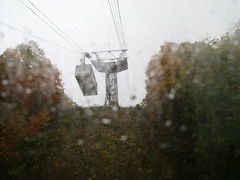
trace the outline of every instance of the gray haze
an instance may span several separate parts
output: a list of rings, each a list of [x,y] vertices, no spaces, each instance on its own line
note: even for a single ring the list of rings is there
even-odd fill
[[[240,17],[240,0],[119,0],[122,14],[124,30],[127,44],[129,60],[129,71],[118,74],[119,86],[120,105],[127,106],[130,104],[129,95],[129,89],[131,94],[136,96],[136,99],[131,101],[132,105],[140,103],[145,96],[145,71],[151,56],[158,52],[160,45],[167,41],[173,41],[177,42],[188,41],[196,41],[201,40],[207,37],[218,37],[227,32]],[[112,49],[118,49],[119,47],[107,1],[108,0],[31,0],[46,14],[86,51],[109,50],[109,44]],[[104,75],[96,72],[96,77],[98,81],[99,95],[92,97],[84,97],[75,79],[74,75],[75,67],[79,62],[80,55],[74,54],[41,41],[35,39],[29,36],[18,33],[0,25],[0,54],[7,48],[14,48],[17,44],[25,42],[32,39],[38,42],[41,48],[43,48],[47,56],[61,71],[64,84],[65,92],[76,102],[81,105],[87,106],[96,104],[101,106],[104,102],[105,94],[105,79]],[[39,36],[66,47],[73,48],[69,45],[47,26],[20,3],[20,0],[0,0],[0,20],[13,25],[25,31]],[[130,85],[128,87],[128,79]]]

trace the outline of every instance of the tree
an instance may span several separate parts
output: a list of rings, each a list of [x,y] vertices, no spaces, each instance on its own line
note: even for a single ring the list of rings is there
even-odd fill
[[[51,119],[51,113],[57,110],[58,106],[60,106],[64,97],[63,88],[59,71],[51,64],[50,60],[46,58],[44,53],[35,42],[31,41],[27,44],[20,44],[14,49],[7,49],[0,57],[0,112],[1,116],[0,131],[0,148],[2,153],[0,158],[1,160],[15,156],[15,147],[24,137],[28,136],[35,135],[42,131],[47,124]]]
[[[51,63],[45,56],[44,53],[38,46],[35,42],[31,41],[27,44],[23,44],[19,45],[16,49],[9,49],[4,52],[0,57],[0,93],[1,91],[0,101],[5,102],[12,104],[17,104],[24,112],[25,110],[27,116],[40,111],[44,109],[56,108],[61,102],[63,95],[63,88],[61,82],[60,73]]]
[[[240,52],[239,48],[240,40],[240,31],[238,28],[232,33],[228,33],[219,39],[215,39],[192,43],[187,42],[179,44],[173,43],[167,43],[161,47],[161,51],[153,57],[146,72],[148,77],[147,84],[147,95],[145,101],[149,110],[149,122],[152,126],[149,137],[153,140],[153,147],[157,150],[160,141],[160,148],[159,153],[164,154],[167,160],[165,171],[169,169],[171,173],[165,173],[165,178],[170,176],[170,179],[193,179],[194,176],[204,179],[238,179],[240,175],[238,174],[239,164],[239,143],[235,140],[239,138],[240,123],[239,118],[239,101],[240,87],[238,86],[240,79],[239,73],[240,67]]]

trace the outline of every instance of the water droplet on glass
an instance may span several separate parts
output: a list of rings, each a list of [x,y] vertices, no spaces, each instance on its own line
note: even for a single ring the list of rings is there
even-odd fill
[[[234,58],[233,54],[229,54],[227,57],[228,59],[233,60],[234,60]]]
[[[13,65],[13,63],[12,62],[8,62],[7,65],[8,67],[12,67]]]
[[[165,127],[170,127],[172,125],[172,121],[170,120],[168,120],[164,123]]]
[[[166,149],[170,146],[166,143],[160,143],[159,145],[161,149]]]
[[[217,49],[219,47],[217,41],[216,43],[215,41],[211,43],[211,46],[215,49]]]
[[[119,111],[118,110],[118,106],[112,106],[112,110],[115,112]]]
[[[130,97],[132,98],[130,99],[135,100],[136,98],[136,96],[134,95]]]
[[[176,91],[173,87],[170,91],[169,95],[168,93],[168,98],[172,100],[173,98],[174,100]]]
[[[31,94],[32,92],[33,91],[29,88],[26,88],[25,90],[26,94]]]
[[[233,44],[236,46],[239,46],[239,42],[240,41],[236,40],[234,42],[233,40]]]
[[[156,73],[155,71],[151,71],[149,75],[149,77],[155,77]]]
[[[56,112],[56,108],[55,107],[51,107],[50,111],[52,112]]]
[[[28,153],[31,157],[32,156],[36,154],[34,151],[28,151]]]
[[[91,100],[89,99],[87,99],[87,104],[90,104],[91,102]]]
[[[19,92],[23,92],[24,90],[24,88],[20,85],[22,84],[17,84],[17,91]]]
[[[125,141],[128,139],[128,136],[124,135],[120,137],[119,140],[124,142]]]
[[[197,47],[194,49],[196,53],[198,53],[202,50],[198,47]]]
[[[4,86],[8,84],[8,80],[3,80],[2,83]]]
[[[26,137],[22,139],[26,142],[30,141],[30,138],[28,137]]]
[[[0,34],[0,38],[3,39],[4,37],[4,33],[1,32]]]
[[[104,125],[108,125],[111,124],[111,120],[106,118],[104,118],[101,120]]]
[[[93,111],[89,109],[86,109],[85,111],[87,115],[92,116],[93,116]]]
[[[193,81],[193,83],[198,84],[201,82],[196,78],[194,78]]]
[[[178,50],[178,46],[176,45],[175,45],[171,47],[172,52],[176,52]]]
[[[5,92],[1,92],[1,96],[4,97],[8,96],[7,95],[7,93]]]
[[[84,140],[80,139],[77,141],[78,145],[82,146],[83,144],[84,146]]]
[[[183,124],[180,128],[181,129],[179,130],[183,132],[187,130],[187,127],[184,125]]]

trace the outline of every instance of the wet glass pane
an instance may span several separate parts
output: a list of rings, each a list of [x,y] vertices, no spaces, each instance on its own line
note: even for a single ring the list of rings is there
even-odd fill
[[[127,179],[160,180],[236,180],[240,179],[240,68],[240,0],[234,0],[110,0],[90,0],[86,1],[66,0],[0,0],[0,179],[7,180],[44,180],[67,179],[74,180],[112,179],[117,180]]]

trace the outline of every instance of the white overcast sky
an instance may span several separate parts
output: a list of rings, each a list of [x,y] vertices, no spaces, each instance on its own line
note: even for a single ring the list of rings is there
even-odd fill
[[[131,95],[136,95],[136,99],[131,101],[132,105],[140,103],[146,94],[145,87],[145,82],[146,78],[145,73],[148,63],[152,55],[159,51],[160,45],[167,41],[181,42],[186,41],[198,41],[210,36],[213,37],[218,37],[227,32],[240,17],[240,0],[119,0],[123,21],[124,30],[127,44],[129,60],[129,79],[127,72],[118,73],[119,91],[119,97],[120,105],[127,106],[130,104],[129,97],[129,88]],[[100,50],[108,50],[109,46],[109,40],[112,49],[119,49],[117,39],[108,5],[107,0],[30,0],[35,4],[46,14],[67,34],[85,50],[90,52]],[[47,57],[58,67],[62,74],[65,91],[72,99],[80,105],[88,106],[91,105],[103,105],[105,96],[105,78],[104,74],[95,72],[98,83],[98,89],[99,95],[91,97],[84,97],[74,77],[75,66],[79,63],[79,56],[41,41],[6,28],[0,24],[0,54],[7,48],[13,48],[18,44],[34,39],[45,52]],[[74,48],[69,45],[39,19],[21,4],[20,0],[0,0],[0,21],[13,25],[23,30],[39,36],[48,40],[67,47]],[[128,78],[130,85],[128,87]]]

